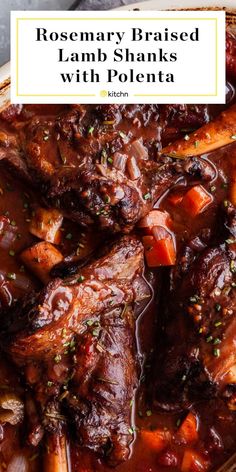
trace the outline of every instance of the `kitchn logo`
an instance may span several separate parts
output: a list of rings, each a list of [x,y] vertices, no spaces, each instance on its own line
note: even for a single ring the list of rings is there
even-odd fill
[[[100,96],[105,98],[106,97],[114,98],[123,97],[128,97],[129,95],[129,93],[128,92],[116,91],[111,91],[101,90],[100,92]]]

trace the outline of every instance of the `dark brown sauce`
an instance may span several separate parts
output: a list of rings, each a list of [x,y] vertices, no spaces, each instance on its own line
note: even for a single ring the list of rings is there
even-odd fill
[[[186,412],[174,413],[165,413],[155,412],[148,400],[148,385],[151,381],[150,374],[152,351],[155,349],[160,315],[158,305],[158,296],[160,289],[165,290],[161,285],[162,276],[167,270],[160,270],[147,270],[146,277],[153,288],[152,297],[147,309],[139,316],[137,324],[137,340],[142,373],[139,387],[136,393],[135,412],[133,419],[134,437],[130,458],[116,468],[117,472],[163,472],[167,470],[171,472],[179,471],[185,447],[177,436],[178,422]],[[25,248],[33,244],[36,240],[28,231],[32,213],[40,200],[35,190],[28,188],[1,166],[0,171],[0,215],[5,215],[16,229],[18,235],[8,250],[0,249],[1,270],[8,274],[5,284],[12,303],[34,288],[42,287],[40,283],[23,267],[17,255]],[[168,200],[169,193],[186,189],[189,183],[181,181],[158,201],[157,206],[168,211],[172,216],[178,249],[192,236],[196,235],[202,227],[207,227],[217,231],[219,203],[228,197],[227,183],[236,154],[236,143],[204,158],[216,169],[215,178],[204,186],[213,195],[213,204],[202,214],[192,220],[183,210],[174,208]],[[209,461],[210,469],[215,469],[221,464],[234,452],[236,445],[236,431],[235,412],[230,412],[222,400],[214,399],[193,404],[193,409],[198,415],[200,425],[198,441],[194,445],[194,449],[206,455]],[[7,425],[0,425],[0,462],[4,471],[15,453],[21,450],[29,459],[29,471],[37,471],[41,468],[42,446],[33,450],[24,445],[24,426],[19,428]],[[60,249],[65,256],[75,252],[80,242],[79,258],[85,258],[101,244],[102,236],[95,239],[93,233],[82,230],[74,223],[67,220],[63,223],[63,235]],[[71,453],[71,471],[76,472],[109,472],[110,468],[93,454],[77,445],[76,439],[71,439],[70,447]],[[149,449],[143,441],[140,431],[164,428],[170,431],[171,439],[168,449],[159,453]],[[23,382],[19,375],[11,365],[3,359],[0,365],[0,388],[6,386],[22,391]],[[36,106],[25,106],[23,117],[25,121],[36,113],[48,117],[64,109],[64,106]],[[217,447],[211,444],[210,430],[214,430],[223,443]],[[157,131],[149,128],[145,133],[145,140],[157,139]],[[167,452],[175,457],[176,463],[167,467]],[[25,286],[17,286],[14,280],[23,276],[25,277]],[[228,94],[231,102],[235,97],[234,88],[230,84]],[[119,128],[126,133],[128,124],[124,120]],[[142,129],[137,128],[136,138],[143,134]],[[178,136],[178,130],[170,131],[173,138]],[[211,112],[212,116],[220,110],[216,107]],[[4,123],[3,127],[9,126]]]

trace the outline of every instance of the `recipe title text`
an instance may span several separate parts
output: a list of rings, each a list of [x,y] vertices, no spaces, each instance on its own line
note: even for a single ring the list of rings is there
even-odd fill
[[[160,68],[154,72],[150,73],[146,73],[142,72],[144,63],[151,62],[155,64],[170,63],[178,61],[178,53],[175,49],[169,52],[159,45],[168,42],[199,42],[199,28],[194,28],[191,32],[183,31],[179,33],[176,31],[171,31],[168,27],[164,27],[161,31],[147,31],[142,28],[132,28],[127,32],[123,31],[93,32],[82,31],[78,32],[74,31],[70,32],[66,31],[51,31],[46,28],[38,27],[36,30],[36,42],[52,42],[58,44],[66,42],[72,43],[76,42],[77,46],[76,50],[68,51],[62,47],[58,47],[56,53],[56,60],[60,63],[68,63],[77,64],[81,67],[68,72],[60,72],[60,77],[63,82],[71,83],[72,81],[90,83],[97,83],[101,82],[101,78],[95,67],[97,63],[136,63],[140,64],[140,71],[134,73],[134,69],[131,67],[128,73],[122,72],[121,74],[117,68],[106,68],[106,83],[121,82],[128,82],[175,82],[175,75],[173,71],[166,72]],[[86,50],[86,43],[105,44],[105,48],[97,47],[91,52]],[[127,44],[132,44],[139,41],[140,52],[124,46]],[[148,43],[149,50],[146,50],[145,43]]]
[[[11,100],[16,103],[223,103],[225,99],[225,11],[124,11],[31,12],[11,12],[11,59],[12,77]]]

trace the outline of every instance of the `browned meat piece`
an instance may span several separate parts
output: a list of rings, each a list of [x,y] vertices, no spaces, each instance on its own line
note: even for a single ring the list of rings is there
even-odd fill
[[[98,223],[100,227],[109,229],[114,232],[129,232],[138,220],[150,210],[158,198],[185,173],[202,173],[202,162],[189,161],[189,169],[186,171],[186,164],[166,157],[156,157],[165,133],[172,139],[175,139],[178,126],[186,124],[190,118],[189,125],[197,127],[209,119],[208,108],[204,106],[196,107],[191,111],[188,106],[167,106],[163,108],[153,105],[137,106],[82,106],[78,105],[54,116],[33,116],[18,126],[18,138],[12,141],[9,131],[5,135],[0,146],[0,159],[7,159],[11,164],[31,178],[33,185],[38,184],[47,203],[62,209],[67,216],[84,225]],[[171,127],[167,129],[167,120]]]
[[[165,407],[169,407],[163,400],[168,396],[174,407],[184,401],[190,401],[197,395],[208,395],[216,392],[228,398],[234,397],[236,389],[236,275],[236,226],[236,210],[229,204],[227,211],[227,221],[224,227],[224,234],[218,235],[222,239],[214,247],[204,248],[203,242],[200,253],[193,252],[190,248],[186,251],[184,257],[179,259],[179,267],[173,270],[170,294],[170,300],[166,312],[167,319],[165,332],[167,345],[159,359],[156,367],[161,369],[155,385],[155,394],[158,399],[158,403]]]
[[[66,399],[70,414],[74,419],[76,427],[81,443],[97,451],[104,450],[108,452],[113,447],[109,459],[109,463],[114,465],[128,458],[129,452],[129,444],[132,440],[132,431],[130,421],[130,402],[133,397],[134,389],[137,384],[137,368],[135,354],[134,318],[132,307],[128,305],[123,308],[119,307],[103,315],[98,326],[93,325],[83,337],[82,341],[75,354],[74,362],[79,366],[75,368],[75,374],[71,382],[70,393]],[[94,341],[94,336],[99,338]]]
[[[142,276],[143,266],[143,249],[141,244],[136,238],[126,236],[121,239],[101,258],[80,270],[73,278],[57,279],[47,285],[43,291],[27,300],[12,313],[9,330],[2,337],[2,342],[16,364],[23,367],[28,384],[33,388],[36,400],[40,404],[44,428],[49,431],[57,431],[65,421],[64,412],[75,425],[80,444],[102,454],[107,453],[111,463],[115,464],[127,459],[129,452],[129,445],[132,440],[130,429],[131,413],[130,404],[137,382],[138,367],[136,358],[134,304],[146,297],[148,288]],[[40,427],[34,424],[35,434],[31,431],[30,436],[34,444]]]

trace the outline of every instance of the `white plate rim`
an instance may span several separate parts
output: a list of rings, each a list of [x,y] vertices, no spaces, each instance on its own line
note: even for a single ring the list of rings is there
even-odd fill
[[[121,7],[115,8],[112,10],[132,10],[138,8],[142,10],[157,10],[178,9],[182,9],[186,8],[190,9],[201,8],[211,8],[215,7],[224,8],[228,8],[232,9],[236,8],[236,0],[146,0],[141,2],[135,2],[128,5],[125,5]]]

